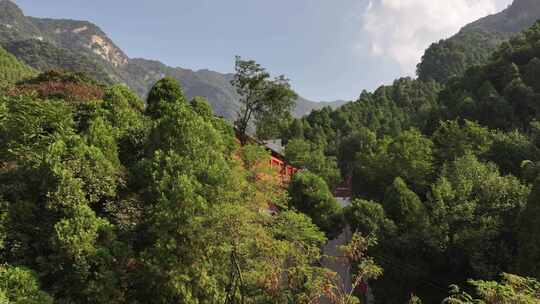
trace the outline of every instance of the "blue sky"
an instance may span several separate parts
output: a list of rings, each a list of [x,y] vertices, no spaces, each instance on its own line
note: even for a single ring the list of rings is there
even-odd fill
[[[423,50],[432,42],[451,35],[468,22],[503,9],[511,0],[274,0],[90,0],[14,0],[29,16],[89,20],[101,27],[129,56],[160,60],[168,65],[194,69],[209,69],[221,72],[232,72],[234,55],[238,55],[258,61],[273,74],[285,74],[301,96],[314,100],[355,99],[363,89],[372,90],[381,84],[390,83],[399,76],[414,75],[414,66],[421,56]]]

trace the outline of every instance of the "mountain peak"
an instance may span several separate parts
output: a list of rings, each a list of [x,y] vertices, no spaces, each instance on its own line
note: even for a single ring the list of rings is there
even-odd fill
[[[500,34],[508,36],[521,32],[522,30],[531,26],[540,18],[540,2],[537,0],[515,0],[508,8],[503,11],[480,19],[464,27],[461,32],[473,32],[480,31]]]
[[[538,3],[538,1],[536,0],[514,0],[512,4],[512,6],[520,6],[533,7],[537,5]]]
[[[448,39],[434,44],[427,49],[418,68],[418,75],[420,79],[425,80],[431,79],[443,82],[454,76],[461,76],[471,65],[480,65],[486,63],[492,53],[500,44],[533,25],[540,17],[540,0],[515,0],[504,11],[484,17],[467,25],[461,29],[459,33]]]
[[[537,12],[539,12],[540,8],[538,1],[539,0],[515,0],[512,4],[508,9],[507,13],[512,16],[525,18],[536,15]]]

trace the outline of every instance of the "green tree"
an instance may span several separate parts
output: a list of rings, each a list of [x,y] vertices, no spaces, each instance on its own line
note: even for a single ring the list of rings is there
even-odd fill
[[[242,106],[235,121],[235,125],[241,137],[242,144],[246,144],[248,130],[253,124],[259,129],[265,129],[264,124],[275,124],[290,117],[290,112],[294,106],[297,96],[291,88],[288,80],[283,76],[279,76],[272,80],[264,68],[252,60],[243,60],[237,56],[235,63],[235,76],[231,83],[235,88],[240,97],[240,101]]]
[[[190,103],[194,111],[199,115],[207,119],[209,119],[213,118],[214,114],[212,108],[208,102],[208,101],[201,97],[196,97],[192,99]]]
[[[501,176],[496,166],[492,164],[482,164],[474,156],[468,155],[454,161],[445,167],[437,182],[433,185],[429,203],[434,233],[442,233],[437,239],[446,241],[441,245],[447,248],[449,254],[459,249],[463,254],[449,256],[453,265],[457,265],[454,271],[463,271],[468,268],[480,276],[492,276],[509,269],[513,259],[513,253],[517,249],[514,240],[517,236],[516,231],[519,215],[525,206],[526,200],[530,190],[527,186],[520,183],[518,179],[512,176]]]
[[[435,154],[438,160],[442,163],[448,161],[452,161],[467,154],[471,154],[479,156],[486,152],[492,146],[492,137],[488,129],[480,126],[479,124],[466,120],[461,124],[456,120],[450,121],[442,122],[432,137],[435,147]]]
[[[235,303],[243,300],[284,302],[286,298],[298,303],[315,292],[325,270],[311,265],[320,258],[320,246],[324,239],[321,232],[304,216],[292,213],[271,217],[264,211],[270,203],[285,207],[285,194],[270,171],[258,168],[268,166],[268,153],[256,146],[245,146],[238,150],[231,150],[229,143],[235,137],[204,108],[204,104],[199,102],[187,104],[182,96],[174,101],[159,104],[157,111],[161,114],[153,121],[145,149],[145,156],[136,166],[139,173],[141,195],[147,203],[144,207],[145,218],[141,226],[144,241],[139,256],[141,265],[131,278],[135,287],[129,299],[150,303],[177,301],[185,303]]]
[[[144,153],[144,145],[148,138],[150,119],[144,116],[144,102],[126,87],[122,85],[117,85],[106,89],[102,104],[96,109],[90,109],[88,115],[83,107],[79,112],[83,112],[87,116],[98,115],[108,122],[117,145],[118,157],[122,164],[129,167],[142,158]],[[86,117],[84,124],[89,125],[94,117]]]
[[[321,231],[312,222],[311,218],[304,214],[290,210],[281,212],[276,215],[276,219],[272,223],[272,229],[275,235],[278,239],[295,240],[301,243],[307,244],[311,246],[320,247],[326,243],[327,239]]]
[[[540,247],[539,239],[540,227],[538,223],[540,217],[539,190],[540,192],[538,180],[537,179],[531,193],[527,204],[520,217],[519,234],[519,253],[518,264],[520,273],[534,277],[540,277]]]
[[[491,147],[484,155],[486,159],[497,164],[502,174],[511,174],[519,177],[523,176],[522,171],[522,165],[524,161],[536,162],[539,158],[540,154],[538,149],[530,139],[525,135],[516,130],[507,133],[503,132],[494,132],[493,137],[493,143]]]
[[[289,193],[291,197],[290,205],[297,210],[306,214],[312,218],[314,223],[327,233],[328,237],[331,238],[341,232],[342,224],[342,215],[341,208],[333,196],[327,185],[323,179],[312,173],[308,172],[300,172],[295,175],[289,187]]]
[[[493,129],[500,129],[506,131],[517,129],[529,133],[530,122],[538,117],[538,108],[535,102],[538,94],[538,85],[534,79],[537,61],[535,53],[538,49],[537,41],[539,37],[539,30],[540,24],[536,22],[534,26],[501,45],[484,65],[469,68],[463,76],[450,80],[440,96],[441,105],[447,109],[446,118],[452,119],[457,118],[463,118],[476,121],[483,125]]]
[[[290,163],[292,165],[298,168],[305,168],[323,178],[331,189],[334,189],[341,181],[341,176],[335,157],[327,156],[324,153],[322,149],[304,140],[298,139],[293,139],[286,145],[284,152],[285,157]]]
[[[154,84],[154,85],[148,94],[147,101],[146,114],[155,119],[160,117],[161,113],[158,110],[162,108],[161,103],[173,103],[179,100],[184,101],[184,96],[181,88],[177,80],[171,77],[165,77]]]
[[[382,205],[378,203],[359,199],[354,199],[351,204],[344,209],[344,213],[347,224],[349,224],[352,230],[360,232],[365,235],[374,235],[378,237],[378,239],[383,239],[383,233],[393,233],[396,229],[395,224],[393,221],[387,218],[385,211]]]
[[[137,298],[154,303],[169,301],[212,303],[223,300],[223,291],[219,288],[223,282],[219,274],[227,272],[224,268],[227,264],[226,239],[218,234],[216,227],[221,222],[212,222],[215,213],[213,210],[230,202],[227,193],[235,187],[230,182],[230,169],[225,156],[226,147],[219,131],[214,128],[211,121],[200,116],[194,110],[185,100],[175,81],[174,85],[159,85],[159,96],[172,96],[168,99],[161,99],[153,108],[154,125],[150,133],[146,148],[148,157],[142,160],[140,164],[144,170],[147,197],[150,202],[147,223],[150,246],[144,249],[141,257],[144,262],[144,273],[137,283],[155,288],[142,288],[137,291]],[[215,238],[222,241],[218,243],[208,241]],[[195,263],[202,259],[206,263]],[[177,269],[171,272],[166,269]]]
[[[20,62],[11,54],[7,52],[7,51],[0,47],[0,82],[14,83],[24,79],[35,75],[36,71],[28,66]]]
[[[377,141],[377,137],[375,133],[364,127],[359,128],[361,129],[355,131],[343,139],[340,145],[338,157],[339,162],[342,172],[346,172],[348,175],[352,175],[354,168],[354,163],[356,159],[358,154],[366,154],[371,152],[375,148]]]
[[[402,179],[398,177],[394,181],[394,183],[387,189],[383,202],[384,209],[386,213],[400,228],[411,231],[412,230],[420,231],[426,227],[426,210],[421,200],[414,192],[410,190]]]
[[[123,135],[131,129],[138,127],[143,119],[142,114],[144,110],[144,102],[126,87],[122,85],[117,85],[106,89],[103,99],[102,109],[106,111],[103,115],[110,121],[111,125],[120,130],[119,136]]]
[[[4,249],[4,243],[7,237],[8,232],[7,229],[6,224],[8,217],[8,205],[0,196],[0,257]]]
[[[0,303],[5,304],[13,303],[16,304],[52,304],[53,300],[50,296],[41,290],[37,281],[36,275],[32,272],[23,268],[10,266],[0,265]]]
[[[396,177],[401,177],[416,193],[424,193],[426,190],[433,172],[433,162],[432,141],[424,136],[416,130],[410,130],[402,133],[395,138],[387,137],[378,140],[374,148],[366,153],[358,154],[354,173],[353,180],[357,194],[366,196],[373,199],[382,200],[387,187],[391,185]]]
[[[475,298],[467,293],[460,290],[458,286],[454,285],[451,286],[451,295],[442,302],[444,304],[470,304],[474,303],[497,304],[508,304],[512,303],[521,304],[531,304],[540,302],[540,284],[537,280],[504,273],[500,282],[479,280],[470,280],[467,282],[475,288],[478,298]]]
[[[0,175],[3,185],[0,192],[7,204],[7,214],[4,227],[7,231],[4,256],[9,264],[22,265],[36,271],[44,289],[57,300],[70,302],[83,298],[89,301],[113,303],[122,297],[122,290],[118,283],[121,265],[112,261],[123,261],[121,253],[107,247],[115,234],[107,219],[103,217],[102,208],[115,199],[120,178],[120,172],[115,137],[118,131],[97,114],[99,106],[85,108],[89,127],[79,129],[74,117],[84,117],[75,112],[83,108],[74,106],[69,102],[40,100],[33,96],[22,96],[5,97],[8,111],[3,133],[6,139],[3,143],[6,153],[2,153],[1,163],[11,162],[14,166],[8,170],[3,170]]]

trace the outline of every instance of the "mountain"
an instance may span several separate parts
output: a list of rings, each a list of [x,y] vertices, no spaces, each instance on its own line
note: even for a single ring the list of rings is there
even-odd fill
[[[146,95],[150,87],[158,80],[166,76],[171,76],[180,81],[186,95],[190,97],[199,96],[203,96],[208,100],[217,114],[227,118],[233,118],[240,107],[239,97],[234,88],[230,83],[233,78],[233,74],[224,74],[208,70],[204,70],[194,71],[178,67],[174,68],[168,66],[158,61],[149,60],[137,58],[138,59],[131,59],[123,69],[127,71],[127,75],[145,75],[144,79],[140,77],[134,78],[126,78],[126,83],[136,92],[142,96]],[[308,114],[313,110],[320,109],[326,106],[336,108],[346,103],[346,101],[324,102],[315,102],[299,97],[296,107],[293,112],[294,117],[300,117]]]
[[[485,17],[463,27],[457,34],[450,38],[433,44],[427,49],[417,68],[418,78],[425,81],[432,80],[443,82],[454,76],[462,76],[468,67],[486,63],[493,52],[501,44],[534,24],[540,17],[540,2],[536,0],[515,0],[508,8],[499,13]]]
[[[60,69],[84,72],[107,84],[124,83],[144,98],[153,84],[158,80],[166,76],[170,76],[180,81],[188,97],[201,96],[206,98],[212,106],[216,114],[229,119],[234,118],[240,106],[239,98],[230,82],[233,74],[224,74],[208,70],[195,71],[178,67],[170,67],[158,61],[138,58],[132,59],[108,37],[106,33],[97,26],[87,21],[60,19],[37,18],[25,16],[22,10],[14,3],[8,0],[0,0],[0,45],[13,54],[21,61],[38,70]],[[297,117],[305,115],[313,110],[328,106],[335,108],[345,103],[344,101],[337,101],[329,103],[321,102],[313,102],[303,98],[299,98],[293,114]]]

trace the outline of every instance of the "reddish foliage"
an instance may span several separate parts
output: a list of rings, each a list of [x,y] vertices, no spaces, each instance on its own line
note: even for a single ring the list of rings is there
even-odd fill
[[[130,271],[134,271],[135,270],[139,267],[141,266],[141,265],[140,261],[139,261],[134,258],[129,258],[127,262],[126,268]]]
[[[38,83],[26,84],[21,84],[10,90],[9,95],[19,95],[33,92],[37,93],[40,98],[45,99],[60,99],[77,102],[83,101],[98,100],[103,98],[104,92],[102,88],[94,84],[70,82],[56,81],[51,80]]]

